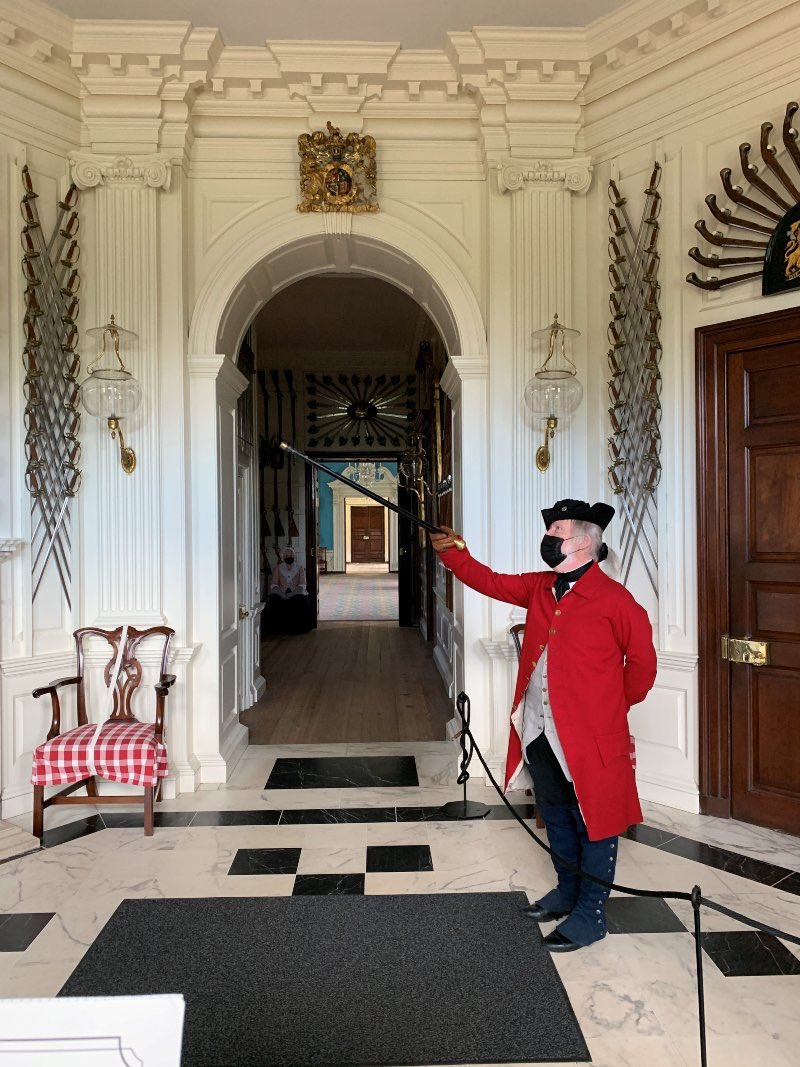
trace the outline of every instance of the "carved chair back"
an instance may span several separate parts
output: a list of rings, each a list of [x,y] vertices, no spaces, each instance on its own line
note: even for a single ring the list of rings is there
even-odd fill
[[[174,629],[162,625],[141,629],[129,625],[119,671],[113,694],[113,710],[109,720],[123,720],[136,721],[131,708],[132,699],[142,680],[142,664],[136,655],[142,642],[149,638],[160,636],[161,642],[160,677],[166,673],[171,642],[174,635]],[[79,726],[88,724],[84,680],[84,669],[86,654],[86,639],[93,636],[103,639],[110,645],[111,653],[103,673],[105,687],[111,683],[123,630],[121,626],[111,630],[94,627],[83,627],[74,632],[77,660],[77,675],[80,679],[77,689],[77,720]]]
[[[515,647],[518,660],[521,655],[521,644],[525,629],[525,623],[520,623],[512,626],[509,631],[512,637]]]

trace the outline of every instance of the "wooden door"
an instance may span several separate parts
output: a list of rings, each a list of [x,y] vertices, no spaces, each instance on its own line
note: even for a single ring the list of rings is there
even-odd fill
[[[379,563],[385,561],[384,508],[380,506],[359,506],[350,508],[351,522],[351,563]]]
[[[701,476],[699,490],[700,536],[701,626],[705,622],[701,653],[701,713],[706,725],[706,786],[713,802],[706,810],[796,833],[800,832],[800,624],[800,310],[791,310],[698,331]],[[721,635],[768,642],[770,660],[765,667],[721,660]]]

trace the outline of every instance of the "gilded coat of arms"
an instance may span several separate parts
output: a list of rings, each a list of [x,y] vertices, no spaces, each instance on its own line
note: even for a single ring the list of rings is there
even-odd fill
[[[299,212],[346,212],[350,213],[375,212],[379,210],[376,189],[376,141],[370,136],[361,137],[353,131],[342,138],[340,131],[328,121],[327,132],[319,130],[298,137],[300,161],[300,186],[302,201],[296,207]]]

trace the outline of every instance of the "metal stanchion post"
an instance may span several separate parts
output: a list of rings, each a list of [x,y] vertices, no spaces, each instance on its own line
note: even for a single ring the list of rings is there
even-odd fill
[[[694,931],[696,958],[697,986],[698,998],[698,1014],[700,1038],[700,1057],[701,1067],[707,1067],[707,1054],[704,995],[703,962],[701,936],[701,925],[700,908],[702,896],[700,886],[694,885],[692,892],[692,904],[694,916]]]
[[[473,745],[472,738],[469,732],[470,720],[470,701],[466,693],[462,692],[457,699],[456,706],[462,721],[462,729],[459,736],[461,751],[461,763],[460,772],[457,782],[463,786],[463,799],[459,801],[453,801],[446,804],[441,809],[443,816],[447,818],[464,820],[469,819],[484,818],[490,811],[489,805],[482,803],[467,800],[467,782],[470,778],[468,767],[473,755]]]

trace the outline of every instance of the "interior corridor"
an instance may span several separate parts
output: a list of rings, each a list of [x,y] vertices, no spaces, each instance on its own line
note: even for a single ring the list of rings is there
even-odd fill
[[[445,740],[445,725],[454,712],[429,650],[415,628],[398,627],[396,622],[324,622],[307,634],[269,637],[262,646],[262,664],[267,686],[264,697],[240,716],[250,731],[250,745],[436,741]]]

